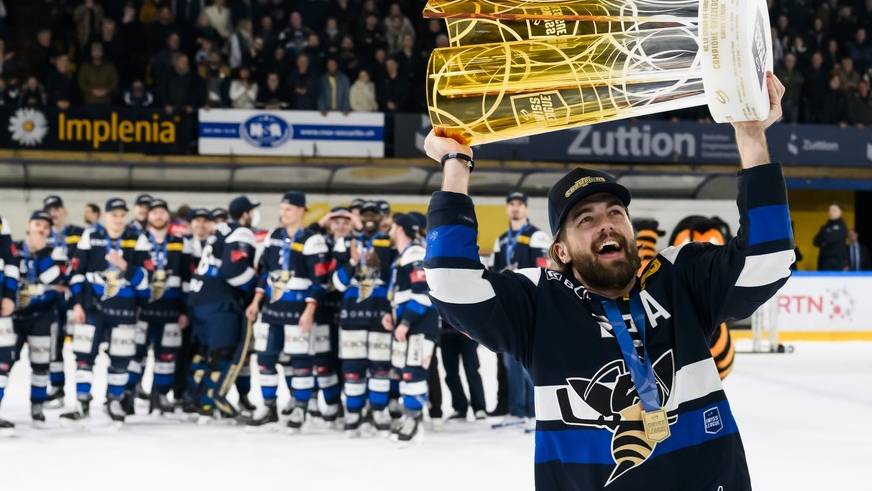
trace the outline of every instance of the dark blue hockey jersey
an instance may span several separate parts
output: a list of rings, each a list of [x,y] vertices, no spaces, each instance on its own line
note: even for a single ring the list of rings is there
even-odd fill
[[[30,251],[25,240],[16,246],[19,275],[18,301],[15,315],[19,317],[27,317],[55,309],[59,300],[63,298],[63,294],[60,289],[65,281],[63,270],[66,258],[60,255],[63,250],[49,245],[38,251]]]
[[[352,266],[350,253],[346,263],[338,265],[333,277],[333,284],[337,290],[343,292],[343,300],[341,316],[341,322],[351,325],[381,325],[381,317],[390,310],[390,303],[388,299],[388,290],[393,262],[396,257],[396,250],[392,248],[390,238],[379,232],[370,237],[361,234],[355,237],[354,246],[358,248],[360,263]]]
[[[396,260],[391,281],[391,299],[396,323],[411,326],[432,308],[432,303],[427,293],[428,289],[424,268],[425,248],[423,244],[416,240],[404,249]]]
[[[671,436],[657,444],[646,438],[642,429],[640,401],[618,345],[597,298],[570,275],[537,267],[503,274],[488,271],[479,263],[475,211],[469,196],[437,191],[430,202],[427,277],[435,304],[445,320],[492,350],[511,353],[527,367],[535,384],[536,444],[535,457],[536,487],[540,490],[739,490],[751,489],[742,442],[708,347],[709,336],[722,321],[748,317],[786,282],[794,259],[792,233],[781,166],[772,163],[739,172],[738,206],[742,225],[737,236],[725,246],[697,243],[664,249],[640,275],[633,293],[639,295],[647,318],[645,345],[654,369],[660,400],[666,407]]]
[[[548,250],[550,246],[550,238],[547,234],[528,222],[517,230],[508,230],[499,236],[495,241],[491,258],[491,266],[494,271],[514,270],[532,267],[548,267]]]
[[[285,228],[276,228],[270,232],[264,246],[264,250],[259,260],[257,289],[263,292],[265,297],[262,309],[262,321],[271,324],[296,324],[308,301],[320,302],[325,291],[325,284],[329,281],[330,264],[327,245],[323,236],[308,229],[300,229],[290,238]],[[325,323],[330,320],[318,320]]]
[[[0,216],[0,298],[6,298],[15,302],[17,298],[19,271],[14,258],[14,245],[10,233],[10,229],[4,217]]]
[[[234,222],[217,224],[214,233],[209,237],[190,285],[189,301],[190,305],[203,305],[217,303],[230,303],[242,307],[253,292],[256,281],[256,275],[254,265],[256,242],[255,236],[251,229]]]
[[[78,245],[76,255],[71,262],[71,271],[70,286],[72,297],[72,305],[81,305],[86,309],[97,309],[109,317],[121,323],[134,323],[138,307],[148,296],[148,278],[143,266],[149,250],[148,240],[126,228],[120,237],[110,238],[105,227],[98,225],[85,231]],[[120,252],[127,264],[126,271],[120,271],[110,265],[105,258],[111,250]]]
[[[69,263],[76,255],[77,248],[85,229],[79,226],[67,224],[59,232],[52,227],[49,240],[49,244],[56,249],[55,256],[58,259],[58,254],[62,254],[67,259],[62,266],[65,275],[69,275],[71,272],[69,267]]]
[[[162,242],[158,242],[150,232],[146,231],[142,234],[149,242],[149,253],[143,264],[148,275],[149,289],[147,299],[140,313],[140,319],[146,321],[158,321],[178,318],[180,314],[184,312],[191,274],[191,251],[189,243],[183,237],[167,234]]]

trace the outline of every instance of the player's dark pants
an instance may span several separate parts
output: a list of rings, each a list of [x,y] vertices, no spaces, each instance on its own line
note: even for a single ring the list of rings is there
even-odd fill
[[[232,387],[249,351],[252,334],[250,324],[246,321],[240,308],[230,303],[216,303],[194,306],[190,311],[195,323],[201,326],[206,326],[207,334],[207,370],[210,374],[205,379],[205,393],[201,395],[200,403],[205,406],[224,398]]]
[[[93,367],[101,342],[108,341],[109,345],[108,353],[110,361],[107,380],[108,388],[107,392],[110,399],[121,399],[126,388],[129,376],[127,370],[130,360],[136,355],[136,346],[135,342],[136,328],[135,323],[123,323],[118,319],[107,316],[96,310],[91,310],[86,312],[86,323],[74,326],[73,341],[73,350],[75,354],[77,367],[76,376],[76,384],[77,398],[84,401],[91,399],[91,390],[93,378]]]
[[[176,320],[179,316],[172,316],[172,322],[167,322],[170,319],[141,321],[137,323],[137,346],[136,354],[128,366],[129,377],[128,388],[133,389],[140,381],[146,361],[149,348],[152,348],[154,353],[153,384],[154,389],[161,394],[167,394],[172,386],[176,369],[176,360],[177,354],[182,344],[182,330]]]
[[[453,410],[461,414],[466,414],[471,403],[473,411],[485,410],[485,400],[482,380],[479,371],[479,360],[477,352],[478,343],[467,336],[451,328],[443,332],[440,345],[443,365],[445,369],[445,382],[451,394]],[[469,399],[467,399],[460,377],[460,362],[462,358],[464,371],[469,389]]]
[[[64,343],[67,333],[67,315],[68,305],[65,299],[61,298],[58,302],[57,311],[57,321],[51,335],[51,358],[49,366],[49,374],[50,386],[62,389],[65,384],[65,376],[63,355]]]
[[[512,356],[504,353],[503,360],[505,365],[508,385],[509,407],[509,414],[513,416],[531,418],[535,416],[533,387],[532,380],[522,364]]]
[[[428,371],[439,334],[438,321],[438,314],[431,308],[409,328],[405,343],[396,342],[394,350],[394,364],[403,361],[402,376],[402,381],[400,385],[400,392],[403,398],[403,404],[406,411],[414,414],[419,413],[427,402],[428,386],[427,387]]]
[[[57,315],[53,308],[49,311],[35,314],[27,317],[5,318],[0,319],[0,402],[2,400],[11,367],[20,357],[20,352],[26,342],[29,348],[29,359],[31,366],[31,393],[30,398],[32,403],[38,403],[44,401],[47,396],[47,392],[49,365],[51,354],[51,331],[56,325]]]
[[[182,329],[181,333],[182,343],[176,357],[176,368],[174,376],[173,391],[175,399],[179,400],[183,398],[188,386],[188,374],[191,367],[194,348],[192,344],[192,338],[193,326],[189,325],[187,329]]]

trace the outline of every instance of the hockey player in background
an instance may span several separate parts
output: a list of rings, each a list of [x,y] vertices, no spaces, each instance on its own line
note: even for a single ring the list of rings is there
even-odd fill
[[[136,321],[140,301],[147,294],[148,280],[143,264],[149,250],[148,240],[133,229],[125,226],[128,210],[125,200],[113,197],[105,203],[104,224],[85,230],[72,263],[72,274],[70,285],[72,297],[73,351],[76,357],[77,371],[76,376],[77,406],[73,411],[62,414],[61,418],[70,421],[81,420],[89,416],[94,363],[101,341],[109,341],[108,396],[108,411],[112,421],[123,422],[126,414],[122,404],[128,380],[128,364],[135,354]]]
[[[255,349],[258,359],[261,388],[265,406],[265,412],[250,420],[247,424],[254,426],[278,422],[276,405],[279,355],[283,352],[289,355],[292,374],[291,390],[295,405],[289,416],[287,427],[292,430],[299,430],[305,421],[309,402],[316,386],[314,354],[330,352],[329,321],[321,316],[318,308],[329,274],[329,255],[324,237],[316,232],[304,227],[303,220],[306,210],[306,197],[302,192],[291,191],[284,195],[280,204],[280,226],[270,231],[258,265],[258,279],[254,297],[246,311],[249,322],[255,322],[260,314],[260,321],[255,324]],[[329,402],[324,414],[325,418],[334,419],[338,412],[338,379],[334,373],[332,378],[324,377],[325,386],[320,387]]]
[[[205,365],[191,366],[195,368],[198,400],[201,416],[211,416],[216,408],[222,417],[234,418],[238,416],[238,411],[226,398],[246,358],[251,340],[251,325],[246,321],[244,311],[252,296],[256,280],[254,264],[255,248],[255,236],[251,229],[252,212],[260,204],[251,202],[246,196],[240,196],[231,201],[229,208],[230,222],[217,224],[214,232],[209,238],[191,283],[189,316],[195,330],[194,337],[205,344]]]
[[[16,306],[19,275],[19,269],[16,263],[10,229],[4,217],[0,216],[0,350],[10,347],[14,347],[16,339],[12,316]],[[11,361],[0,360],[0,368],[3,372],[0,376],[0,402],[1,404],[8,382],[8,373],[12,365]],[[10,422],[0,418],[0,435],[14,433],[14,424]]]
[[[764,130],[781,117],[782,84],[770,73],[766,75],[771,110],[766,120],[733,124],[742,167],[738,180],[739,234],[724,247],[694,242],[661,251],[637,280],[638,257],[627,210],[631,193],[605,173],[577,167],[562,178],[549,191],[549,222],[555,239],[549,250],[555,269],[532,268],[508,273],[485,272],[477,254],[475,209],[467,191],[473,165],[471,148],[431,133],[424,144],[428,155],[444,164],[443,190],[434,194],[430,202],[427,268],[430,295],[443,317],[492,350],[509,352],[530,369],[536,392],[536,425],[535,480],[537,489],[606,489],[613,491],[646,489],[693,490],[707,489],[750,490],[751,486],[742,443],[708,346],[709,336],[723,320],[747,317],[786,283],[795,256],[784,180],[780,165],[770,163]]]
[[[66,223],[68,216],[68,212],[61,197],[57,195],[49,195],[43,201],[43,208],[51,217],[53,223],[49,240],[54,249],[55,258],[61,256],[67,259],[61,265],[64,278],[63,285],[68,286],[70,271],[70,262],[75,256],[78,244],[84,231],[82,227]],[[52,357],[50,364],[50,389],[46,402],[46,406],[59,406],[63,405],[65,394],[64,390],[65,382],[63,351],[65,337],[72,333],[68,321],[69,292],[67,288],[57,303],[58,313],[58,319],[51,336],[52,345],[51,350]]]
[[[153,198],[150,194],[139,194],[134,201],[133,217],[128,224],[128,228],[130,228],[136,232],[141,233],[147,228],[147,218],[150,204]]]
[[[339,265],[333,276],[333,283],[337,290],[343,293],[342,308],[340,316],[340,342],[339,349],[345,393],[345,430],[351,435],[358,434],[362,420],[362,412],[368,399],[372,413],[372,424],[379,431],[390,430],[391,418],[387,408],[389,401],[391,362],[391,333],[385,330],[381,322],[382,317],[391,310],[387,296],[392,264],[396,255],[387,236],[378,231],[383,217],[377,202],[366,202],[361,207],[360,217],[362,232],[355,236],[347,262]]]
[[[548,235],[529,222],[528,198],[526,194],[515,191],[506,196],[506,208],[509,220],[509,228],[495,240],[491,260],[491,267],[494,272],[512,271],[533,267],[548,267],[547,253],[550,242]],[[501,352],[498,356],[498,384],[501,376],[505,378],[506,398],[508,415],[492,427],[499,428],[526,425],[528,429],[532,429],[534,413],[533,386],[529,376],[519,361]],[[498,400],[503,395],[498,393]]]
[[[182,331],[187,329],[189,322],[185,307],[191,272],[191,251],[187,241],[182,237],[170,234],[170,215],[167,201],[154,197],[149,205],[146,229],[144,233],[149,245],[149,253],[144,265],[148,278],[149,287],[146,301],[141,309],[137,326],[137,354],[129,365],[128,393],[132,393],[140,382],[149,348],[153,348],[154,358],[152,385],[149,401],[149,413],[155,410],[170,414],[174,409],[168,398],[168,394],[173,385],[177,354],[182,345]],[[132,415],[132,399],[125,409]]]
[[[0,379],[7,379],[12,366],[20,356],[23,345],[27,343],[31,370],[31,417],[35,425],[45,423],[43,404],[47,396],[52,328],[58,321],[57,303],[62,296],[62,286],[65,279],[61,267],[64,263],[65,258],[56,259],[51,256],[55,249],[49,244],[49,235],[51,228],[51,218],[47,212],[40,210],[34,212],[28,221],[25,240],[19,243],[15,249],[16,255],[9,265],[19,267],[18,295],[14,317],[14,333],[10,336],[7,326],[0,326],[0,349]],[[0,427],[10,426],[0,422]],[[2,389],[0,389],[0,401],[2,401]]]
[[[177,354],[176,361],[176,368],[173,387],[174,403],[188,408],[189,412],[195,408],[188,389],[192,362],[195,355],[199,350],[193,344],[193,336],[189,318],[189,327],[182,330],[182,344]],[[213,223],[211,219],[210,211],[204,208],[195,208],[190,211],[188,218],[190,234],[184,237],[191,254],[189,266],[189,279],[199,263],[208,238],[213,233]],[[187,311],[189,303],[189,295],[185,295],[185,310]],[[203,361],[199,354],[198,363]]]
[[[393,311],[382,316],[382,327],[394,333],[393,364],[402,370],[400,389],[404,411],[402,419],[397,429],[396,438],[402,442],[408,442],[418,434],[423,410],[427,405],[428,391],[428,371],[438,339],[439,330],[438,317],[427,294],[428,289],[424,269],[425,247],[419,236],[420,222],[408,214],[395,214],[390,231],[390,237],[398,256],[393,266],[389,293]]]

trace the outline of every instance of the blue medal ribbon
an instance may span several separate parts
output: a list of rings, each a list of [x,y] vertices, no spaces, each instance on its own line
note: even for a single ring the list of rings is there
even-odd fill
[[[121,238],[123,237],[123,233],[118,239],[111,239],[109,235],[108,230],[101,226],[101,227],[105,233],[106,239],[106,243],[105,247],[107,256],[113,250],[119,251],[123,256],[123,252],[121,249]],[[109,266],[109,270],[118,270],[115,266],[107,261],[107,265]]]
[[[638,292],[634,292],[631,296],[630,301],[631,317],[638,331],[642,345],[643,361],[639,356],[619,308],[614,300],[608,300],[602,301],[602,305],[619,345],[626,365],[629,371],[639,397],[646,412],[661,410],[660,398],[652,363],[647,351],[646,340],[646,318]]]
[[[522,225],[517,231],[513,231],[510,224],[507,235],[508,243],[506,250],[506,267],[510,267],[513,263],[513,255],[517,242],[518,237],[521,235],[522,231],[526,229],[526,224]]]
[[[156,240],[150,232],[147,235],[152,247],[152,257],[154,258],[156,270],[165,270],[168,259],[167,258],[167,245],[168,241],[166,237],[164,239],[164,243],[158,244]]]
[[[22,258],[25,262],[27,270],[27,274],[28,284],[33,285],[37,284],[37,265],[34,257],[30,255],[29,247],[26,240],[22,244]]]

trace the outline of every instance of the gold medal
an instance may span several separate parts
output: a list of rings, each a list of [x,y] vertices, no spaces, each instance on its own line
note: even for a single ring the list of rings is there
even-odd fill
[[[291,275],[290,271],[286,270],[282,270],[280,274],[280,281],[284,283],[288,282],[291,276]]]
[[[165,270],[161,269],[154,271],[154,275],[153,280],[158,281],[162,282],[166,280],[167,274]]]
[[[32,299],[40,294],[39,290],[38,285],[32,284],[27,284],[19,290],[19,296],[18,307],[22,309],[26,308],[30,303]]]
[[[272,302],[276,302],[280,300],[285,292],[286,286],[291,277],[291,272],[287,270],[282,270],[280,273],[278,278],[273,280],[272,286],[271,299]]]
[[[664,407],[654,411],[642,411],[643,422],[646,438],[651,441],[657,443],[661,442],[668,438],[671,434],[668,419],[667,412]]]
[[[359,303],[364,301],[372,295],[374,289],[375,281],[376,280],[370,279],[359,281],[358,302]]]

